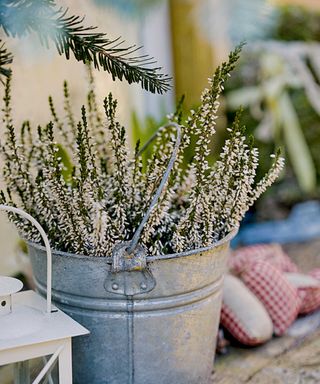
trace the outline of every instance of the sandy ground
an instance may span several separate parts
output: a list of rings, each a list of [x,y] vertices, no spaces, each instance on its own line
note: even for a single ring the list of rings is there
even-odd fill
[[[280,338],[275,338],[264,346],[251,349],[233,348],[228,355],[217,358],[214,369],[213,384],[242,384],[246,383],[253,384],[320,384],[320,311],[310,317],[302,320],[300,326],[300,336],[289,334]],[[311,318],[314,322],[313,327],[310,324]],[[303,327],[306,332],[301,332],[303,322]],[[309,319],[309,329],[306,325]],[[297,329],[297,323],[294,328]]]

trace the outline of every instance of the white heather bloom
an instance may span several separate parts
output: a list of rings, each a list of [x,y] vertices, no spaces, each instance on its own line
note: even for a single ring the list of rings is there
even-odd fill
[[[37,139],[33,139],[29,125],[24,126],[25,133],[16,136],[10,116],[9,97],[5,98],[5,141],[1,146],[4,163],[3,177],[9,191],[0,193],[0,201],[20,205],[40,222],[48,233],[52,247],[59,250],[91,256],[109,257],[117,243],[130,240],[148,209],[165,172],[176,142],[176,132],[173,127],[160,129],[152,145],[151,156],[144,165],[137,144],[134,158],[127,145],[126,131],[116,119],[117,103],[110,94],[103,102],[108,123],[104,124],[97,107],[93,84],[91,79],[87,110],[82,108],[81,121],[77,124],[72,112],[68,89],[66,84],[64,106],[66,117],[63,122],[58,118],[51,99],[50,106],[54,123],[37,129]],[[201,95],[201,104],[197,109],[191,110],[182,127],[182,136],[177,158],[165,187],[143,230],[140,241],[149,255],[179,252],[210,245],[224,236],[238,224],[249,207],[275,180],[283,167],[283,159],[277,155],[269,172],[255,186],[255,180],[258,163],[258,150],[247,145],[238,113],[233,126],[226,129],[230,134],[223,147],[219,158],[212,167],[209,158],[217,123],[220,95],[224,88],[224,84],[239,55],[239,48],[229,55],[229,61],[218,68]],[[26,239],[37,242],[41,240],[35,230],[23,221],[10,216]],[[168,115],[171,121],[179,123],[183,116],[179,107],[177,113]],[[190,164],[184,166],[193,146],[194,150]]]
[[[263,192],[265,192],[268,187],[272,185],[274,181],[278,178],[283,168],[285,162],[283,157],[277,156],[269,171],[258,183],[254,189],[250,194],[249,197],[249,203],[248,205],[250,206],[260,197]]]

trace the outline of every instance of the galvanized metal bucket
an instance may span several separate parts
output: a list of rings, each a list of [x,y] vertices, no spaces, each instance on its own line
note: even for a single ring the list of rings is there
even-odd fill
[[[73,318],[90,330],[90,335],[79,338],[73,341],[74,384],[210,384],[220,312],[223,276],[225,272],[229,243],[235,232],[209,247],[171,255],[147,256],[144,249],[138,243],[141,232],[157,200],[172,167],[180,140],[180,132],[178,128],[177,143],[166,172],[148,211],[132,240],[116,246],[112,255],[104,257],[91,257],[60,252],[53,252],[53,285],[52,295],[54,303]],[[40,293],[46,294],[46,260],[44,247],[29,242],[29,250],[36,287]]]

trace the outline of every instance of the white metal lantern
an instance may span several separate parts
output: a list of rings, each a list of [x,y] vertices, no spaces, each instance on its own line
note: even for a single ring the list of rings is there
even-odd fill
[[[0,209],[20,215],[31,222],[39,231],[46,247],[47,255],[47,295],[46,300],[33,291],[18,292],[23,288],[22,282],[10,277],[0,276],[0,365],[15,363],[15,384],[30,384],[30,379],[28,369],[28,360],[39,357],[51,356],[32,384],[38,384],[49,375],[54,364],[58,361],[59,367],[59,384],[72,384],[72,364],[71,341],[72,337],[88,334],[89,331],[51,304],[52,264],[52,254],[47,236],[40,224],[31,216],[20,209],[0,204]]]

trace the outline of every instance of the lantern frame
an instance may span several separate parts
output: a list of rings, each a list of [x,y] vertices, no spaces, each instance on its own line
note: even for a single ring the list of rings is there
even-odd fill
[[[32,216],[20,209],[6,205],[0,204],[0,209],[23,217],[33,224],[38,230],[45,245],[47,256],[47,290],[45,299],[33,291],[16,292],[22,288],[17,279],[2,277],[2,281],[7,284],[3,292],[5,297],[9,299],[10,307],[0,315],[0,366],[13,363],[15,368],[15,384],[30,384],[28,361],[32,359],[51,355],[47,362],[31,384],[39,384],[51,371],[58,360],[59,366],[59,384],[72,384],[72,337],[89,334],[89,331],[52,304],[52,253],[48,238],[43,228]]]

